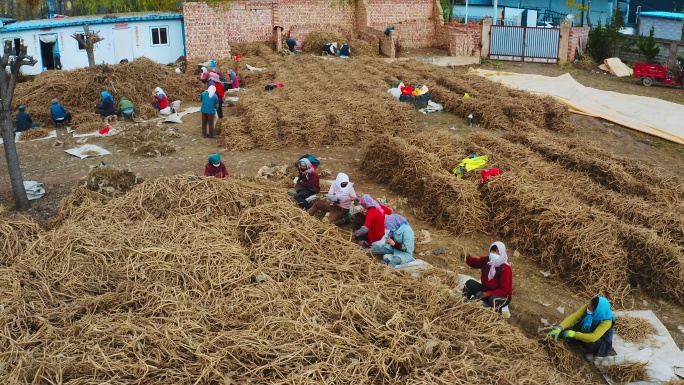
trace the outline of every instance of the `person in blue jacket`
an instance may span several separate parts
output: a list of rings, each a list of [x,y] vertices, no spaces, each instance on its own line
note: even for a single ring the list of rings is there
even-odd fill
[[[216,94],[216,87],[212,85],[200,95],[201,106],[200,110],[201,114],[201,124],[203,137],[208,138],[215,138],[214,131],[215,115],[217,112],[217,108],[219,104],[218,98]]]
[[[59,103],[57,98],[52,99],[52,104],[50,108],[51,115],[52,121],[56,124],[63,122],[70,126],[72,117],[70,113],[66,111],[66,109]]]
[[[113,96],[107,91],[101,91],[101,105],[95,105],[96,110],[101,116],[106,117],[113,115],[116,115]]]
[[[414,261],[413,255],[415,243],[415,235],[406,218],[398,214],[393,214],[385,217],[385,229],[389,231],[384,244],[380,245],[377,243],[373,244],[371,250],[374,255],[382,255],[382,263],[389,266],[393,267],[413,261]]]
[[[25,112],[26,107],[22,105],[18,107],[18,112],[16,115],[17,128],[16,131],[18,132],[25,131],[32,128],[40,126],[40,124],[36,122],[33,122],[28,113]]]

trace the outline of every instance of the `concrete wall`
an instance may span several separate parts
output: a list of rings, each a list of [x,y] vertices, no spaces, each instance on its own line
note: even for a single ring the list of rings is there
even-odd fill
[[[683,34],[684,20],[668,19],[645,16],[641,16],[639,20],[639,35],[648,36],[651,28],[654,27],[654,37],[660,39],[672,40],[678,42],[683,40]]]
[[[171,63],[184,54],[184,41],[182,20],[178,19],[168,20],[130,21],[126,23],[111,23],[90,25],[91,31],[97,31],[104,40],[96,44],[94,52],[96,64],[117,64],[122,57],[131,61],[136,58],[144,56],[161,64]],[[35,30],[13,31],[1,33],[2,40],[21,38],[27,47],[27,53],[37,59],[38,63],[32,67],[26,66],[22,67],[22,73],[29,75],[36,75],[43,71],[44,64],[41,56],[40,35],[49,34],[57,34],[56,48],[60,50],[62,69],[69,70],[88,66],[86,50],[79,50],[77,41],[71,37],[72,33],[83,33],[83,26],[68,26]],[[151,29],[155,27],[166,27],[168,32],[168,45],[153,45]]]

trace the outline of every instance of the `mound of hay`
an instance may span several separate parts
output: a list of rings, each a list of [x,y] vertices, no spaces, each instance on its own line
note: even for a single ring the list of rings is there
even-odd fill
[[[602,368],[602,371],[609,375],[613,380],[620,384],[628,384],[633,382],[644,381],[648,380],[647,363],[639,362],[625,362],[623,363],[610,365]]]
[[[26,141],[48,137],[50,135],[50,131],[44,128],[36,127],[25,131],[23,131],[20,137],[21,142],[22,141]]]
[[[146,181],[119,198],[81,201],[79,206],[64,209],[63,221],[49,231],[42,232],[11,268],[2,270],[0,288],[6,308],[0,315],[0,323],[13,326],[0,329],[3,352],[11,352],[13,358],[5,362],[2,375],[7,383],[133,382],[181,384],[189,381],[207,384],[289,383],[308,384],[333,383],[546,383],[585,384],[574,372],[566,374],[555,368],[547,354],[494,312],[463,300],[445,282],[435,279],[413,279],[368,259],[331,225],[323,225],[298,208],[285,193],[268,185],[236,180],[226,181],[210,178],[173,177]]]
[[[90,190],[109,196],[118,196],[128,192],[131,188],[137,184],[142,183],[143,179],[128,170],[121,170],[114,167],[105,166],[107,167],[97,167],[92,169],[87,176],[82,179],[82,186]]]
[[[339,47],[343,44],[347,44],[347,39],[338,34],[333,32],[323,31],[313,31],[308,34],[302,45],[302,52],[305,53],[321,54],[324,45],[328,43],[337,42]],[[354,52],[352,50],[352,55]]]
[[[356,57],[360,56],[373,57],[379,57],[379,45],[370,43],[366,41],[358,39],[352,39],[349,44],[351,52],[351,56]]]
[[[17,85],[13,102],[13,108],[22,105],[26,105],[36,120],[50,121],[49,108],[53,97],[58,97],[60,102],[76,119],[77,115],[92,113],[94,104],[100,104],[100,92],[104,90],[110,92],[118,103],[120,97],[124,96],[134,103],[137,116],[139,110],[153,101],[153,91],[156,86],[163,88],[170,100],[180,99],[195,100],[203,90],[203,84],[190,75],[176,73],[174,68],[162,65],[143,57],[128,63],[113,65],[99,65],[92,71],[86,68],[64,71],[44,71],[31,82],[25,82]]]
[[[623,316],[617,316],[615,323],[615,331],[623,340],[638,343],[642,342],[650,335],[657,334],[656,330],[648,320],[639,317]]]
[[[0,266],[9,266],[14,262],[16,257],[23,253],[26,248],[42,230],[36,221],[29,217],[21,215],[5,215],[4,212],[0,218],[0,246],[3,251],[0,255]]]
[[[361,169],[374,181],[385,184],[393,191],[407,197],[416,214],[423,219],[432,223],[439,228],[447,229],[457,235],[477,232],[486,227],[487,209],[479,194],[476,184],[457,179],[454,174],[434,168],[439,162],[437,157],[407,143],[404,139],[383,136],[376,138],[364,153]]]
[[[114,142],[121,147],[131,151],[133,154],[151,157],[170,155],[176,152],[177,148],[173,143],[173,139],[177,138],[180,136],[175,130],[162,126],[150,123],[143,123],[145,124],[136,123],[123,128],[119,134],[114,137]]]
[[[274,42],[270,41],[263,42],[252,42],[234,43],[230,43],[231,51],[232,55],[239,54],[244,57],[269,56],[275,54],[274,49]]]
[[[340,61],[323,61],[317,57],[297,55],[282,58],[277,56],[267,65],[278,67],[274,81],[283,82],[286,86],[265,92],[262,88],[241,91],[240,101],[235,108],[235,118],[225,124],[238,129],[222,130],[220,144],[233,150],[254,148],[275,149],[286,147],[318,147],[326,145],[354,145],[371,139],[380,134],[407,135],[415,125],[415,112],[410,104],[398,102],[386,93],[387,86],[377,80],[381,75],[374,74],[371,79],[368,72],[362,72],[364,60],[359,60],[352,63]],[[245,135],[251,138],[251,148],[249,141],[245,140]]]

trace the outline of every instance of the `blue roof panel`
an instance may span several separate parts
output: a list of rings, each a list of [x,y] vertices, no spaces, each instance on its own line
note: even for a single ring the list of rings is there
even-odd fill
[[[641,16],[652,17],[662,18],[675,19],[684,20],[684,13],[669,12],[659,11],[652,11],[650,12],[641,12],[640,14]]]
[[[0,28],[0,32],[6,32],[26,30],[63,27],[69,26],[89,24],[89,25],[109,23],[122,23],[134,21],[183,19],[183,13],[123,13],[121,14],[95,15],[59,18],[22,21],[15,22]]]

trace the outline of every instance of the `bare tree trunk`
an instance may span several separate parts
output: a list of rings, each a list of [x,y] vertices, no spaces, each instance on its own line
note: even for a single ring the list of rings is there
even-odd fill
[[[90,69],[94,69],[95,65],[94,50],[95,44],[105,39],[98,36],[99,31],[95,32],[91,32],[87,23],[84,27],[84,34],[79,34],[75,33],[70,36],[83,45],[87,53],[88,60]]]
[[[29,209],[29,203],[23,183],[23,178],[20,167],[15,141],[15,135],[12,122],[10,110],[4,110],[0,105],[0,126],[2,130],[2,136],[4,143],[4,150],[8,168],[13,195],[16,209],[22,211]]]
[[[591,28],[593,27],[591,21],[590,17],[591,5],[591,1],[588,1],[587,9],[586,14],[587,12],[586,17],[587,25],[590,29]]]

